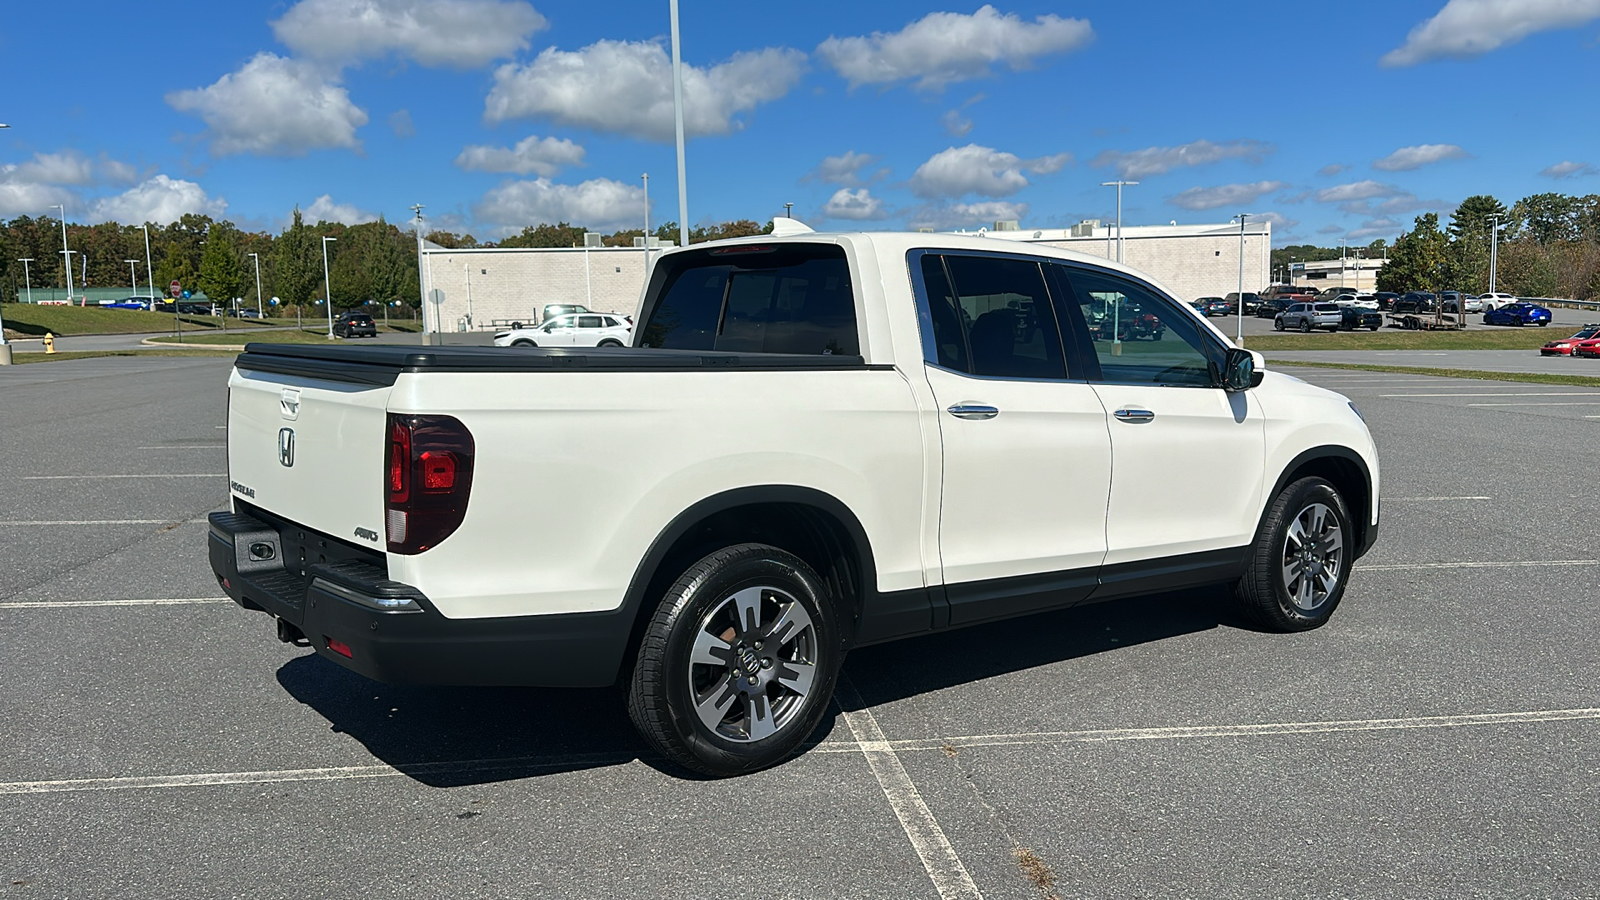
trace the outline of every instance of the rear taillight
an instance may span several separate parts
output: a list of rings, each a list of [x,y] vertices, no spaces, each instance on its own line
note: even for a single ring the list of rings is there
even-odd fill
[[[440,543],[459,527],[465,516],[470,493],[475,445],[471,434],[461,422],[448,416],[390,414],[388,418],[387,485],[387,542],[390,553],[418,554]]]

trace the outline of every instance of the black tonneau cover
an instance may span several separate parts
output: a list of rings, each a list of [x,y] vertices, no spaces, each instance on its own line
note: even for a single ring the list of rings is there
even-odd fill
[[[711,371],[731,369],[766,371],[868,369],[862,356],[777,354],[631,348],[525,348],[370,345],[363,346],[282,344],[251,342],[236,360],[237,369],[294,375],[371,385],[393,385],[401,372],[530,372],[580,369],[598,371]]]

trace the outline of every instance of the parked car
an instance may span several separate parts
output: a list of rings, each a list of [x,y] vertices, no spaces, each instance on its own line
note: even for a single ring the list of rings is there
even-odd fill
[[[1340,330],[1354,331],[1360,328],[1366,328],[1372,331],[1378,330],[1384,323],[1383,316],[1379,312],[1351,305],[1340,307]]]
[[[1258,294],[1251,292],[1247,292],[1243,294],[1243,310],[1246,315],[1253,314],[1259,305],[1262,299]],[[1229,302],[1234,304],[1236,310],[1241,295],[1237,292],[1231,292],[1226,295],[1225,299]]]
[[[1285,298],[1274,298],[1268,300],[1264,300],[1256,307],[1255,316],[1259,318],[1274,318],[1295,303]]]
[[[231,316],[242,319],[251,318],[251,319],[262,318],[262,314],[256,309],[252,307],[240,307],[229,312]]]
[[[827,715],[844,656],[853,648],[1097,600],[1231,584],[1241,610],[1268,631],[1308,631],[1334,616],[1353,568],[1378,535],[1379,457],[1370,432],[1347,397],[1272,371],[1127,268],[1045,246],[1020,244],[999,256],[991,239],[957,235],[888,233],[734,239],[663,251],[643,296],[638,347],[611,352],[482,348],[257,344],[235,359],[227,391],[228,509],[210,514],[207,550],[217,587],[251,615],[269,614],[280,637],[351,673],[317,683],[334,707],[376,693],[358,676],[408,685],[608,687],[583,700],[623,707],[653,752],[702,774],[736,776],[777,764],[802,747]],[[1126,352],[1090,339],[1084,310],[1137,307],[1168,325],[1166,339]],[[578,743],[613,711],[592,709],[553,723],[550,741]],[[241,668],[206,652],[191,659],[218,677],[241,677]],[[908,654],[926,678],[948,663],[937,654]],[[1194,478],[1195,459],[1219,461]]]
[[[1229,302],[1222,298],[1209,298],[1206,314],[1208,317],[1213,316],[1223,316],[1235,314],[1235,309]]]
[[[1483,323],[1491,325],[1511,325],[1518,326],[1531,325],[1546,326],[1550,324],[1551,316],[1549,309],[1535,304],[1518,302],[1483,313]]]
[[[1395,300],[1401,296],[1397,293],[1391,292],[1378,292],[1372,295],[1377,304],[1379,310],[1387,311],[1391,309]]]
[[[1436,311],[1437,297],[1430,292],[1414,291],[1405,294],[1395,301],[1392,307],[1392,311],[1398,313],[1415,313]]]
[[[1567,338],[1544,344],[1540,351],[1542,356],[1575,355],[1575,344],[1585,341],[1600,340],[1600,324],[1585,324],[1578,332]]]
[[[558,317],[569,314],[590,312],[586,306],[579,304],[549,304],[544,306],[541,315],[541,322],[546,322]]]
[[[1513,303],[1520,302],[1518,298],[1508,294],[1496,292],[1491,292],[1480,295],[1479,299],[1485,312],[1494,309]]]
[[[1466,313],[1482,312],[1484,308],[1482,302],[1477,296],[1467,293],[1452,291],[1447,291],[1440,294],[1441,309],[1446,312],[1456,312],[1458,304],[1462,305]]]
[[[99,303],[100,308],[113,309],[140,310],[148,310],[150,303],[149,298],[135,296],[113,301],[103,301]]]
[[[1600,358],[1600,332],[1586,339],[1574,342],[1571,349],[1571,355],[1576,358]]]
[[[369,314],[362,312],[347,311],[339,313],[333,324],[333,332],[335,336],[343,338],[370,337],[376,338],[377,334],[375,322]]]
[[[588,313],[559,316],[538,326],[528,326],[495,333],[493,340],[494,346],[527,348],[542,347],[621,347],[631,343],[632,325],[625,317],[612,314]]]
[[[1342,318],[1340,308],[1335,303],[1318,301],[1292,304],[1289,308],[1275,317],[1274,328],[1279,331],[1295,329],[1308,333],[1314,329],[1340,330]]]

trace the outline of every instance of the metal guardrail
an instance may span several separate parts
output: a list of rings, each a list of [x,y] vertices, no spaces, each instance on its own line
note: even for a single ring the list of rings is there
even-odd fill
[[[1585,301],[1549,298],[1519,298],[1548,307],[1559,307],[1600,310],[1600,301]]]

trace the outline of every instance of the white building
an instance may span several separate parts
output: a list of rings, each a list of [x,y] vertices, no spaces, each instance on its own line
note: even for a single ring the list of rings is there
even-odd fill
[[[646,276],[646,251],[644,247],[610,248],[593,246],[549,249],[449,249],[425,243],[422,259],[426,303],[424,317],[428,330],[463,331],[502,328],[514,321],[534,323],[545,304],[576,303],[598,311],[635,314]],[[1244,290],[1257,292],[1269,285],[1271,230],[1269,222],[1250,222],[1241,234],[1238,224],[1128,226],[1122,229],[1124,263],[1148,274],[1186,301],[1205,296],[1222,296],[1239,289],[1242,245]],[[1090,220],[1068,229],[1018,229],[1015,222],[996,223],[996,229],[979,232],[994,240],[1042,244],[1115,260],[1116,228]],[[654,246],[648,252],[652,262],[661,251]]]
[[[1386,258],[1368,259],[1350,256],[1344,259],[1317,261],[1293,262],[1290,267],[1291,285],[1315,287],[1320,291],[1332,288],[1347,288],[1362,293],[1375,293],[1377,274],[1386,262]]]

